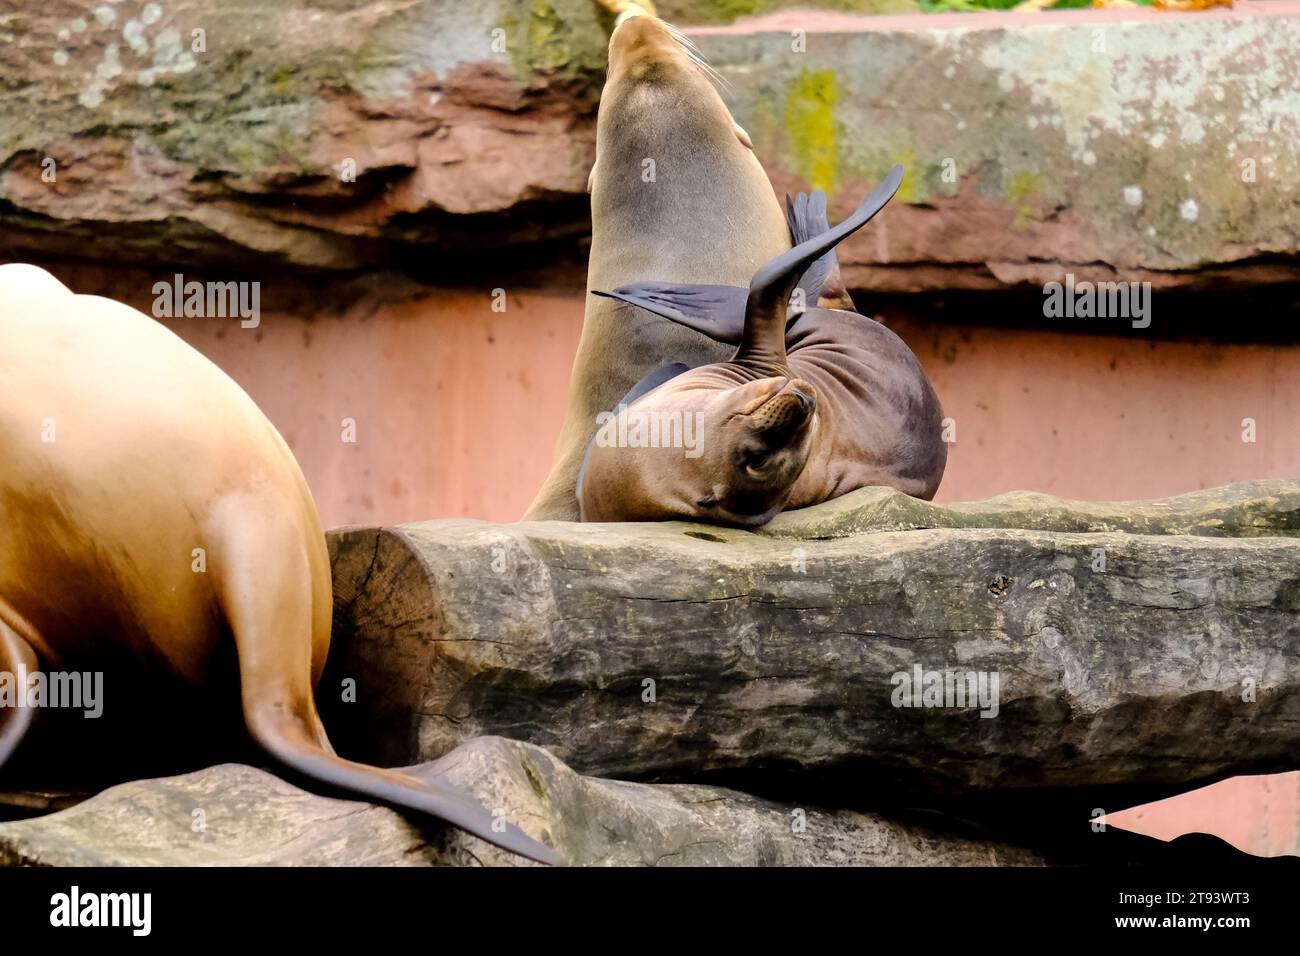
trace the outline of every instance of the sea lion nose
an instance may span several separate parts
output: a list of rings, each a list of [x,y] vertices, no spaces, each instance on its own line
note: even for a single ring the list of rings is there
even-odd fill
[[[601,4],[616,14],[615,29],[627,20],[639,16],[646,16],[655,17],[657,13],[652,2],[647,0],[600,0]]]

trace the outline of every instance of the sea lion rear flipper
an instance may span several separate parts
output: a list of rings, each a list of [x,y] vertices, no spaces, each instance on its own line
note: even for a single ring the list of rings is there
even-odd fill
[[[751,281],[747,296],[741,346],[735,360],[769,368],[783,368],[786,356],[784,337],[787,323],[789,299],[799,280],[812,264],[869,221],[892,199],[902,182],[904,169],[897,164],[854,212],[837,226],[799,244],[759,268]]]
[[[796,286],[804,291],[804,302],[808,308],[815,307],[856,311],[856,307],[844,286],[836,252],[832,249],[812,264]],[[786,196],[786,212],[793,243],[796,246],[829,230],[826,194],[818,189],[811,194],[799,193],[793,200]]]
[[[786,217],[791,232],[792,244],[796,246],[829,230],[826,195],[822,190],[816,190],[810,195],[800,192],[793,200],[786,195]],[[838,272],[838,265],[834,249],[815,261],[805,272],[796,287],[803,290],[805,304],[810,307],[817,305],[831,272]]]
[[[8,674],[16,679],[20,675],[34,673],[38,668],[38,662],[32,648],[15,632],[0,620],[0,674]],[[0,768],[4,765],[16,749],[34,722],[36,709],[31,707],[18,706],[0,709]],[[25,682],[16,689],[20,693],[26,693],[26,686]]]
[[[649,282],[643,282],[620,287],[610,292],[593,290],[593,294],[618,300],[634,305],[704,334],[717,341],[732,345],[738,344],[743,330],[745,305],[747,290],[739,287],[720,285],[665,284]]]
[[[558,854],[513,825],[490,815],[472,795],[447,785],[341,758],[333,752],[315,705],[311,678],[313,651],[313,602],[311,569],[301,543],[301,531],[278,510],[268,509],[254,513],[244,511],[210,533],[229,557],[216,576],[221,604],[236,644],[245,724],[256,743],[288,768],[311,779],[370,800],[418,812],[448,822],[488,842],[542,863],[560,863]],[[271,552],[277,560],[251,560]]]

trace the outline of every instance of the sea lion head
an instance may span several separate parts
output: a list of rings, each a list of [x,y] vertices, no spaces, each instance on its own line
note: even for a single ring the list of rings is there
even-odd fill
[[[592,173],[593,194],[599,168],[620,183],[637,184],[642,178],[645,160],[654,159],[668,167],[685,166],[691,169],[701,196],[727,194],[727,175],[734,176],[738,165],[758,167],[750,137],[732,116],[715,86],[724,82],[689,39],[663,20],[641,11],[622,14],[609,41],[607,80],[601,95],[597,132],[597,164]],[[709,157],[710,163],[701,163],[700,157]]]
[[[817,400],[811,384],[786,374],[754,379],[741,367],[723,364],[688,371],[604,419],[589,452],[579,493],[584,521],[693,519],[745,527],[758,527],[779,512],[808,460],[815,428]]]

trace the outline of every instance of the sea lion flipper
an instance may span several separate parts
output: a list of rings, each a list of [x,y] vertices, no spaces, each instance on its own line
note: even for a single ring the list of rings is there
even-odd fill
[[[836,252],[833,248],[810,266],[799,281],[797,288],[803,290],[803,301],[808,308],[816,307],[849,311],[858,311],[856,306],[844,285]],[[787,220],[791,231],[792,243],[796,246],[829,230],[826,194],[818,189],[810,195],[800,192],[794,200],[786,196]]]
[[[401,808],[413,810],[445,821],[481,839],[507,850],[542,863],[557,865],[564,862],[555,850],[533,839],[516,826],[493,818],[473,795],[436,780],[422,779],[402,772],[385,770],[346,760],[330,754],[303,752],[297,754],[298,762],[284,761],[291,766],[322,782]]]
[[[826,194],[818,189],[810,195],[800,192],[793,200],[786,196],[786,212],[793,245],[797,246],[829,230]],[[822,291],[833,271],[838,271],[838,262],[833,249],[811,264],[796,286],[804,291],[804,302],[810,307],[817,305],[822,295]]]
[[[810,265],[868,222],[892,199],[901,184],[904,172],[902,165],[895,165],[885,178],[850,216],[834,227],[800,244],[771,260],[758,269],[750,283],[745,308],[745,320],[741,346],[736,359],[767,367],[783,368],[786,356],[784,339],[789,299],[799,279]]]
[[[224,553],[244,558],[223,563],[216,578],[221,605],[236,645],[245,723],[255,742],[286,767],[309,778],[363,798],[414,811],[447,821],[486,841],[543,863],[561,863],[557,853],[508,823],[494,819],[472,795],[443,784],[341,758],[333,751],[315,705],[312,683],[314,598],[308,557],[302,549],[288,546],[299,539],[291,520],[272,507],[254,510],[245,503],[245,510],[232,514],[218,513],[210,534]],[[273,566],[249,557],[271,552],[278,556]]]
[[[628,391],[618,405],[628,406],[644,395],[668,381],[689,370],[688,366],[682,363],[672,363],[654,370],[646,375]]]
[[[21,637],[0,620],[0,674],[16,675],[36,673],[39,665],[32,649]],[[0,768],[4,765],[16,749],[34,722],[36,708],[19,706],[0,709]],[[18,689],[20,693],[26,693],[24,685]]]
[[[620,287],[610,292],[593,290],[593,294],[619,300],[639,307],[684,326],[700,332],[720,342],[732,345],[738,344],[743,330],[746,290],[736,286],[716,285],[670,284],[643,282]]]

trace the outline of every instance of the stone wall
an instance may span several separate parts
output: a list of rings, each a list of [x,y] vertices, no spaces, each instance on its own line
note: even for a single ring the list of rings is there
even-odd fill
[[[607,22],[587,0],[385,3],[246,7],[221,0],[174,0],[129,20],[126,7],[59,4],[2,25],[0,109],[0,253],[262,270],[403,270],[428,281],[510,272],[580,251],[588,226],[584,182],[594,154],[594,116],[602,75]],[[864,17],[787,11],[730,25],[688,29],[730,85],[730,100],[779,189],[826,188],[839,215],[894,161],[910,171],[891,213],[842,249],[850,285],[875,290],[1004,289],[1062,276],[1145,279],[1160,287],[1293,282],[1300,243],[1296,158],[1300,153],[1300,21],[1298,0],[1243,1],[1234,9],[1183,17],[1143,9],[951,16]],[[719,13],[701,3],[701,21]]]

